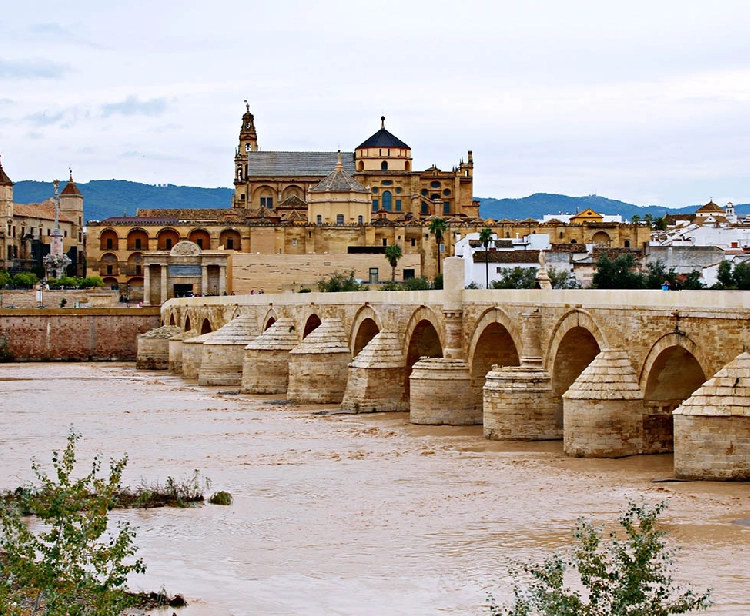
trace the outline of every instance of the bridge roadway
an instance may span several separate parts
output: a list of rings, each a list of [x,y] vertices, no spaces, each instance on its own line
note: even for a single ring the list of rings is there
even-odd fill
[[[335,402],[354,412],[409,410],[414,423],[483,424],[487,439],[564,439],[566,454],[578,456],[612,456],[673,451],[674,445],[673,411],[716,373],[743,353],[748,341],[750,293],[735,291],[525,290],[465,290],[462,259],[446,258],[444,291],[325,293],[233,296],[174,299],[162,305],[162,323],[205,334],[199,371],[202,384],[239,384],[244,391],[258,393],[286,392],[290,398],[304,402]],[[734,458],[729,478],[743,478],[750,473],[750,455],[733,441],[748,442],[747,416],[740,412],[708,411],[707,415],[733,415],[740,423],[716,448],[731,444]],[[694,449],[707,446],[704,438],[687,453],[683,476],[709,478],[723,462]],[[714,468],[694,471],[690,464]],[[716,433],[713,422],[704,430]],[[183,343],[187,360],[188,340]],[[736,407],[744,405],[737,395]]]

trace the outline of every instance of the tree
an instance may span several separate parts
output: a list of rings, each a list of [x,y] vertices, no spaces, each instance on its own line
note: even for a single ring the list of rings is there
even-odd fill
[[[668,226],[667,219],[664,217],[657,217],[654,221],[653,229],[661,231],[666,231]]]
[[[536,281],[537,268],[533,268],[517,266],[513,268],[502,268],[500,274],[500,279],[492,282],[491,289],[535,289]]]
[[[400,246],[396,244],[397,245],[390,245],[386,246],[385,251],[385,257],[391,266],[392,270],[391,282],[395,282],[395,272],[398,261],[402,256],[402,251]]]
[[[579,289],[581,285],[578,282],[573,272],[564,269],[558,270],[551,268],[548,271],[548,275],[553,289]]]
[[[700,290],[705,289],[705,286],[701,280],[701,272],[698,270],[693,270],[685,275],[684,280],[681,285],[683,290]]]
[[[11,275],[6,271],[2,270],[0,270],[0,288],[2,288],[9,284],[10,284],[11,279]]]
[[[644,216],[644,220],[651,229],[653,226],[653,215],[649,213]]]
[[[325,278],[317,282],[318,288],[321,292],[339,292],[358,291],[363,290],[362,285],[355,279],[353,269],[351,271],[345,274],[334,272],[330,278]]]
[[[439,217],[435,217],[430,222],[428,231],[434,235],[437,245],[437,256],[438,276],[441,272],[440,249],[442,242],[443,236],[447,229],[447,227],[445,219]]]
[[[717,282],[713,287],[714,289],[727,290],[736,289],[734,278],[732,274],[732,262],[725,260],[718,264],[717,278]]]
[[[655,261],[647,264],[645,274],[643,278],[643,286],[648,289],[660,289],[664,281],[669,282],[670,288],[675,289],[678,278],[674,267],[667,270],[665,264],[660,258]]]
[[[489,287],[488,266],[489,262],[489,244],[493,238],[493,231],[489,228],[483,228],[479,234],[479,239],[484,247],[484,256],[486,275],[486,279],[485,288],[488,289]]]
[[[629,253],[620,255],[613,260],[603,253],[596,264],[597,271],[593,274],[592,283],[595,288],[602,289],[637,289],[642,287],[642,276],[637,272],[633,271],[635,267],[635,260],[632,254]]]
[[[604,540],[601,529],[584,520],[579,520],[574,535],[576,544],[569,559],[555,554],[540,564],[523,565],[523,570],[531,579],[527,585],[522,584],[518,574],[514,575],[514,600],[510,606],[497,606],[491,596],[490,612],[496,616],[665,616],[703,610],[710,606],[710,591],[697,592],[690,587],[675,586],[671,573],[675,550],[666,547],[666,533],[657,527],[657,518],[667,505],[663,502],[653,507],[631,503],[619,521],[623,532],[611,534],[609,540]],[[564,586],[564,578],[569,566],[573,569],[576,587],[582,587],[584,592]]]
[[[750,290],[750,263],[746,262],[740,262],[735,265],[733,270],[732,275],[736,288],[740,290]]]
[[[108,512],[115,504],[127,458],[110,461],[109,478],[100,477],[101,456],[94,457],[90,473],[80,479],[73,479],[76,443],[80,436],[71,430],[63,453],[53,452],[52,461],[55,472],[50,478],[34,460],[31,467],[41,486],[17,491],[17,502],[4,502],[0,507],[0,613],[12,615],[43,613],[47,616],[117,616],[133,602],[123,591],[129,574],[146,572],[141,558],[127,564],[137,550],[134,544],[135,532],[127,522],[119,522],[108,530]],[[23,522],[21,511],[35,515],[44,526],[35,533]]]
[[[637,225],[638,224],[640,223],[640,215],[636,214],[631,217],[631,219],[632,223]]]

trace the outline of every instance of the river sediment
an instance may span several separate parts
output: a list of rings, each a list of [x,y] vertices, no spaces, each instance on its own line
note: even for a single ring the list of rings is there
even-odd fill
[[[502,599],[507,592],[506,567],[515,560],[540,560],[552,550],[569,545],[579,515],[611,527],[629,500],[670,503],[662,519],[678,552],[676,578],[714,589],[715,605],[707,614],[750,614],[747,574],[750,563],[750,525],[750,485],[735,483],[652,483],[652,479],[672,477],[672,455],[636,456],[613,460],[574,459],[563,456],[561,442],[505,443],[483,440],[481,427],[413,426],[405,413],[363,415],[315,414],[338,407],[287,405],[281,396],[238,395],[159,372],[136,371],[133,364],[44,364],[0,365],[0,489],[11,489],[31,479],[30,457],[48,465],[52,449],[62,449],[70,426],[84,435],[77,448],[82,465],[99,451],[106,457],[130,456],[124,483],[130,486],[192,475],[194,468],[212,480],[212,490],[228,490],[235,499],[230,507],[204,505],[196,508],[115,511],[138,527],[137,544],[149,570],[131,581],[134,590],[159,590],[184,594],[190,605],[180,612],[184,616],[266,614],[344,615],[417,614],[486,614],[487,591]]]

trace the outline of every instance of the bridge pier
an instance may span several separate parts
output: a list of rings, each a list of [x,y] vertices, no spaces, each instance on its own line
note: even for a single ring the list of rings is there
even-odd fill
[[[406,362],[403,355],[401,341],[396,331],[381,331],[374,337],[348,366],[348,378],[343,400],[341,406],[343,410],[356,413],[392,411],[407,411],[409,406],[405,391]]]
[[[697,390],[674,411],[674,458],[675,476],[684,479],[713,480],[750,480],[750,354],[744,351]]]
[[[301,403],[316,404],[342,403],[347,383],[348,365],[351,360],[351,354],[341,318],[327,318],[297,346],[289,352],[289,376],[287,394],[287,399]]]
[[[549,440],[560,439],[562,435],[561,421],[557,418],[559,401],[554,398],[550,373],[543,368],[541,338],[541,314],[537,309],[534,313],[522,313],[522,346],[521,365],[501,368],[495,366],[486,376],[483,391],[483,418],[485,438],[492,440]]]
[[[410,421],[415,424],[448,425],[467,425],[482,424],[482,411],[476,405],[471,395],[470,384],[470,371],[466,362],[460,359],[434,358],[423,358],[414,364],[410,378]]]
[[[209,339],[204,342],[199,375],[199,385],[214,385],[237,386],[241,385],[244,359],[244,349],[257,335],[257,327],[255,319],[248,315],[240,315],[216,331]]]
[[[241,392],[255,394],[275,394],[286,393],[288,387],[290,351],[299,344],[299,335],[295,328],[294,320],[287,318],[281,318],[245,347],[241,385]]]
[[[214,333],[210,332],[183,341],[182,358],[182,374],[184,378],[193,379],[198,379],[202,357],[203,349],[203,343],[208,340]]]
[[[577,457],[621,457],[640,453],[642,444],[643,414],[643,398],[636,374],[625,351],[618,349],[603,349],[580,375],[563,396],[564,422],[564,450],[567,455]]]
[[[182,374],[182,368],[183,344],[185,340],[196,337],[198,334],[197,330],[191,330],[182,332],[169,339],[169,371],[176,374]]]
[[[149,331],[143,334],[138,335],[137,342],[137,358],[136,367],[140,369],[159,370],[167,370],[169,367],[169,339],[183,331],[177,326],[167,325]]]

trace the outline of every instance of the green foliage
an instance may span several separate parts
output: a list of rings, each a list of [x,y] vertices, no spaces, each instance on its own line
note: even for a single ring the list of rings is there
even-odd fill
[[[667,505],[663,502],[653,507],[631,503],[620,518],[621,534],[613,533],[604,541],[601,529],[584,520],[579,520],[574,535],[577,543],[568,559],[555,554],[540,564],[528,564],[521,567],[527,581],[522,581],[520,573],[514,572],[513,602],[507,606],[498,606],[490,595],[490,611],[493,616],[665,616],[703,610],[710,606],[709,591],[697,592],[690,587],[680,587],[675,584],[671,574],[674,551],[666,546],[666,533],[657,527],[657,518]],[[573,573],[575,590],[564,586],[566,573]]]
[[[640,215],[636,214],[634,214],[631,218],[632,223],[635,224],[639,224],[641,219]]]
[[[2,288],[10,284],[12,278],[10,274],[6,271],[4,270],[0,270],[0,288]]]
[[[472,290],[476,290],[481,288],[476,282],[472,281],[467,286],[466,284],[465,289]]]
[[[30,272],[22,272],[16,274],[12,276],[12,284],[17,287],[25,288],[29,288],[33,287],[37,284],[38,280],[37,276]]]
[[[694,270],[685,275],[684,281],[681,284],[682,289],[687,290],[700,290],[705,289],[705,286],[701,280],[701,272],[697,270]]]
[[[305,287],[299,289],[298,293],[310,293],[313,291],[309,288]]]
[[[62,298],[59,305],[60,309],[65,308],[65,307],[67,303],[67,299],[66,298]]]
[[[407,279],[402,282],[391,282],[377,286],[379,291],[409,291],[428,290],[432,288],[432,284],[426,277],[416,277]]]
[[[535,289],[536,281],[537,268],[530,268],[517,266],[513,268],[502,268],[500,279],[490,282],[490,288],[495,289]]]
[[[736,288],[732,272],[733,267],[731,262],[725,260],[719,263],[717,275],[717,282],[712,288],[728,290]]]
[[[721,290],[750,290],[750,263],[746,262],[742,262],[735,265],[726,260],[719,263],[717,275],[717,282],[710,288]]]
[[[632,254],[628,253],[617,256],[613,261],[606,254],[602,254],[596,264],[597,270],[593,276],[592,282],[594,288],[603,289],[637,289],[642,287],[643,283],[642,277],[640,273],[634,271],[635,265],[635,260]]]
[[[81,279],[79,278],[80,283],[79,284],[81,288],[94,288],[103,287],[104,283],[102,278],[98,276],[92,276]]]
[[[8,339],[4,336],[0,336],[0,363],[5,363],[13,361],[13,356],[10,350]]]
[[[212,495],[209,500],[209,503],[216,505],[222,505],[226,506],[231,505],[233,501],[233,497],[229,492],[223,491],[219,491]]]
[[[489,245],[492,240],[493,234],[492,229],[485,227],[480,231],[479,236],[479,240],[482,244],[484,248],[485,274],[485,288],[489,288]]]
[[[436,290],[441,290],[444,288],[443,279],[443,274],[439,273],[434,279],[432,284],[432,288]]]
[[[400,246],[396,244],[397,245],[390,245],[386,246],[385,251],[385,257],[391,266],[392,270],[391,282],[395,282],[395,270],[398,262],[402,257],[402,250]]]
[[[677,275],[674,268],[667,270],[663,261],[659,258],[657,261],[647,264],[647,268],[645,273],[642,278],[642,284],[644,288],[651,289],[661,289],[663,282],[666,281],[670,283],[670,288],[675,289],[677,282]]]
[[[447,224],[444,218],[434,217],[429,224],[429,232],[435,236],[437,247],[437,255],[438,275],[440,275],[441,269],[441,264],[440,247],[444,235],[447,229]]]
[[[90,472],[80,479],[73,479],[76,441],[81,437],[71,430],[63,453],[53,452],[52,461],[55,472],[50,478],[35,461],[31,464],[34,473],[41,486],[20,492],[17,502],[3,502],[0,506],[0,551],[5,553],[0,565],[0,613],[14,615],[43,613],[47,616],[117,616],[133,602],[123,590],[129,574],[145,572],[145,566],[140,558],[129,563],[137,549],[133,544],[135,532],[127,522],[118,522],[108,530],[108,512],[114,505],[127,459],[111,460],[108,478],[100,477],[101,463],[100,455],[94,458]],[[35,534],[22,519],[23,510],[32,514],[44,525]]]
[[[364,290],[363,286],[355,279],[353,270],[348,273],[349,274],[336,272],[329,278],[325,278],[317,282],[319,291],[324,292],[338,292],[357,291]]]
[[[667,221],[665,217],[658,217],[654,219],[652,227],[654,230],[665,231],[667,230]]]
[[[571,271],[562,269],[558,271],[553,268],[549,268],[548,273],[553,289],[579,289],[581,286]]]

